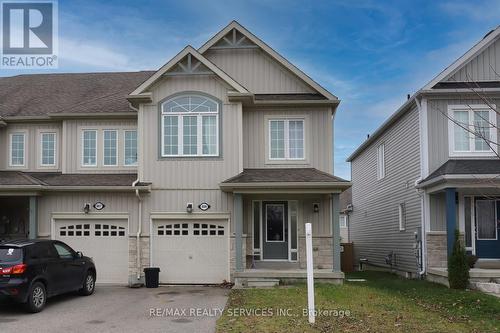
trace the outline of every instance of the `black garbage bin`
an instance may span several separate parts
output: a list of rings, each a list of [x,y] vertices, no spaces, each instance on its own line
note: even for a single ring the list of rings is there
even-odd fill
[[[159,276],[160,268],[156,267],[151,267],[147,268],[144,268],[145,278],[145,283],[147,288],[158,288],[159,284]]]

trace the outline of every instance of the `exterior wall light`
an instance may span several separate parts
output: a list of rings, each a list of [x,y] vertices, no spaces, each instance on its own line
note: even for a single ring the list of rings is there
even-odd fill
[[[320,208],[319,203],[313,203],[313,211],[314,213],[318,213]]]
[[[85,214],[89,214],[91,206],[89,203],[85,203],[84,208],[83,206],[83,210]]]
[[[193,211],[193,203],[187,203],[186,209],[187,213],[192,213]]]

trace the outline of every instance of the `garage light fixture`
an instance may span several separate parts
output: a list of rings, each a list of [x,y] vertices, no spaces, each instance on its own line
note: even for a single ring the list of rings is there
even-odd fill
[[[192,213],[193,211],[193,203],[187,203],[186,209],[187,213]]]
[[[86,203],[83,208],[84,213],[87,214],[90,212],[91,205],[88,203]]]
[[[319,203],[313,203],[313,211],[314,213],[318,213],[320,208],[320,207]]]

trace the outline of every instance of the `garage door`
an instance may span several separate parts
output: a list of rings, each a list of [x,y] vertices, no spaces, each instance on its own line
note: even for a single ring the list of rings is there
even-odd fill
[[[217,284],[229,279],[228,274],[229,265],[228,244],[228,230],[226,221],[158,221],[153,224],[153,246],[152,250],[153,266],[160,267],[160,283]]]
[[[82,220],[56,220],[55,225],[56,239],[60,240],[68,244],[76,251],[81,251],[86,256],[91,257],[94,261],[96,266],[98,283],[115,283],[124,284],[128,283],[128,239],[127,220]]]

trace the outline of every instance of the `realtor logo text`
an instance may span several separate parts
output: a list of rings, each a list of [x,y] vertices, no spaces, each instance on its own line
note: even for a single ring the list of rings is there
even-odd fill
[[[2,40],[1,59],[0,66],[3,68],[20,69],[31,68],[56,68],[58,65],[58,58],[57,53],[58,49],[57,2],[54,0],[46,1],[1,1],[1,36]]]

